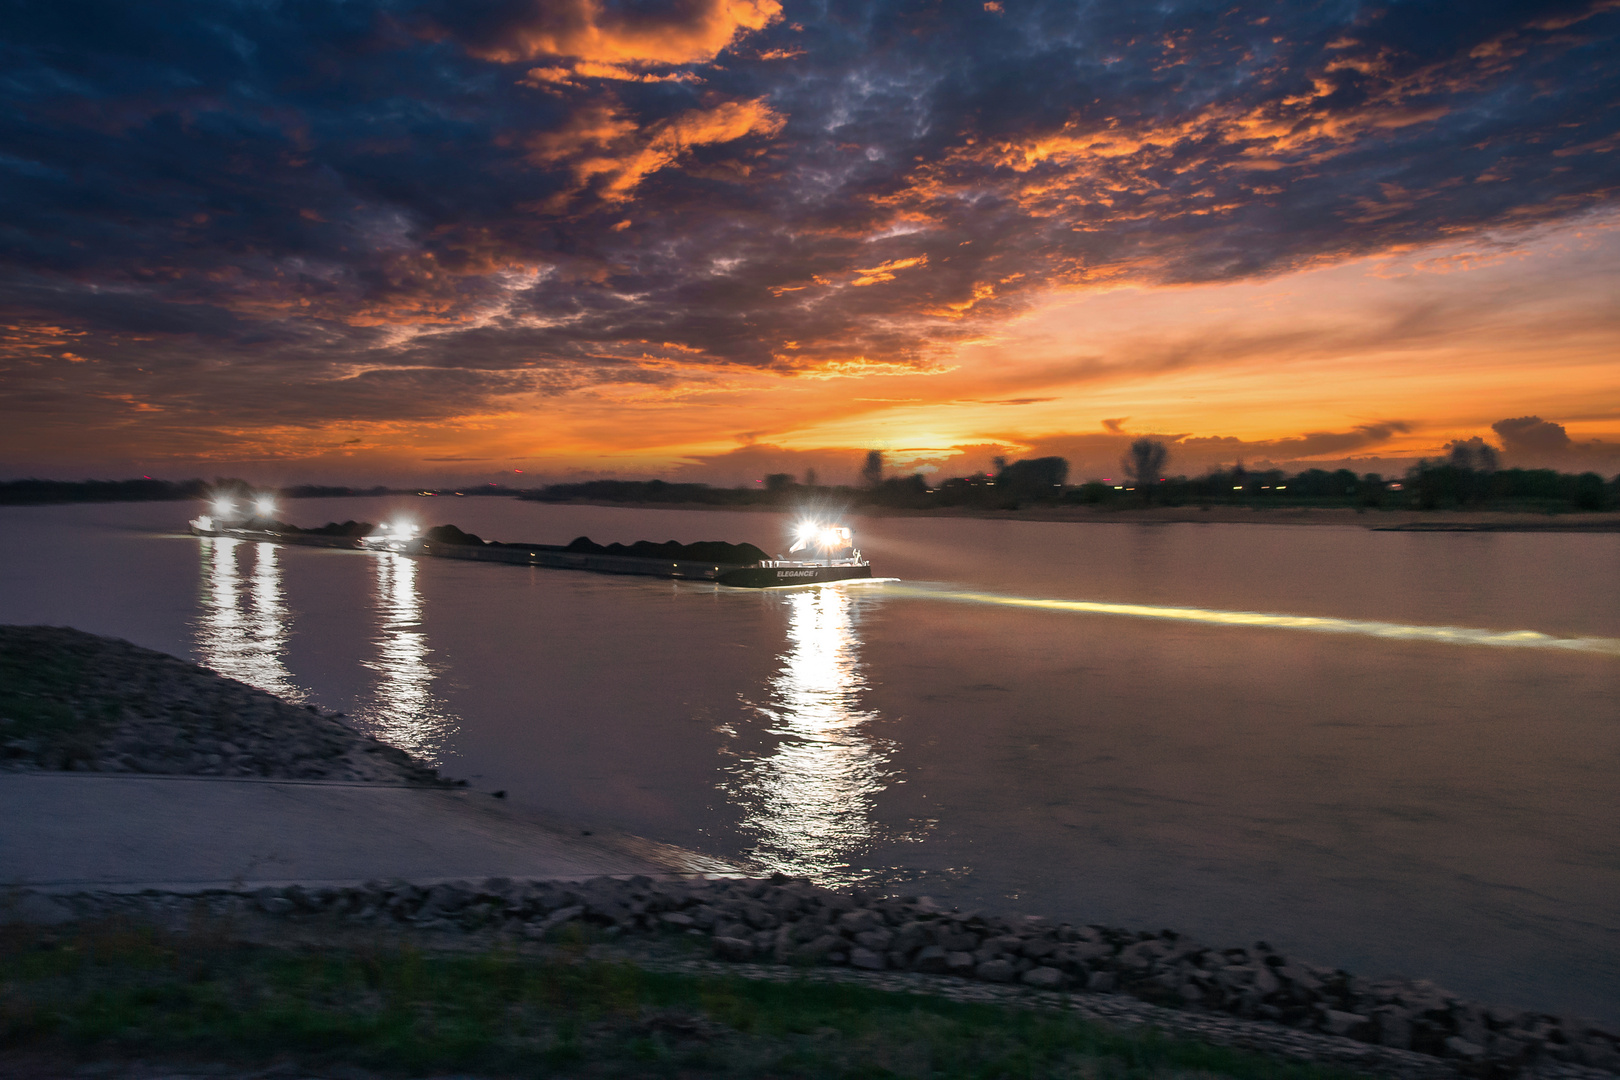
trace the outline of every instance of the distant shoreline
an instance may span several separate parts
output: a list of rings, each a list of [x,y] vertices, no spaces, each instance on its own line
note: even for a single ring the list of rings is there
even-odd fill
[[[1578,512],[1388,509],[1364,507],[1193,505],[1118,508],[1094,505],[1037,505],[1015,510],[991,509],[961,505],[935,508],[886,507],[868,504],[841,507],[849,516],[868,518],[951,518],[1081,524],[1241,524],[1356,527],[1376,531],[1429,532],[1515,532],[1620,533],[1620,511]],[[543,506],[584,506],[648,510],[794,514],[797,506],[761,503],[715,504],[698,502],[630,501],[603,499],[533,500],[514,492],[474,492],[476,498],[507,498]],[[181,499],[124,499],[0,504],[19,507],[81,505],[115,502],[189,501]],[[840,509],[825,501],[840,494],[837,489],[803,489],[804,504],[827,510]],[[340,497],[355,498],[418,497],[414,491],[356,492]],[[290,501],[329,501],[330,495],[283,496]]]
[[[1248,524],[1356,527],[1379,531],[1436,532],[1566,532],[1599,533],[1620,532],[1620,512],[1601,512],[1552,514],[1508,511],[1394,510],[1323,507],[1295,507],[1189,506],[1118,509],[1083,506],[1039,506],[1016,510],[992,510],[964,507],[913,509],[861,506],[847,509],[850,516],[876,518],[946,518],[1088,524]],[[718,506],[672,502],[627,502],[585,499],[543,503],[548,506],[590,506],[654,510],[791,513],[793,507],[758,505]]]

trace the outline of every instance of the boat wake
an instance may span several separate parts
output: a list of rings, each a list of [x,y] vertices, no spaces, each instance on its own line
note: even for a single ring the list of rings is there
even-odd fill
[[[1530,630],[1499,630],[1451,626],[1414,625],[1341,618],[1199,608],[1038,598],[932,587],[913,583],[888,586],[884,593],[893,596],[1038,609],[1048,611],[1177,621],[1225,626],[1268,628],[1489,647],[1545,649],[1599,654],[1620,657],[1620,639],[1607,637],[1563,637]]]

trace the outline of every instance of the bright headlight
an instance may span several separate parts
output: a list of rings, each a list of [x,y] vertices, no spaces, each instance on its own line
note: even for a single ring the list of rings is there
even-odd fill
[[[275,505],[272,499],[268,497],[260,497],[255,502],[255,507],[259,515],[266,516],[274,512]]]

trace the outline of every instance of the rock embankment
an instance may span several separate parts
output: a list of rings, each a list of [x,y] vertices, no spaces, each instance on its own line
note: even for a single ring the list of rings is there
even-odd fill
[[[353,728],[338,714],[298,705],[165,654],[69,628],[0,626],[0,770],[32,769],[441,784],[434,768]]]
[[[856,890],[834,890],[778,875],[768,879],[672,880],[598,878],[584,883],[515,882],[505,879],[419,886],[396,880],[346,888],[291,887],[202,898],[221,913],[247,906],[276,917],[459,933],[489,932],[536,940],[552,937],[576,922],[612,939],[663,932],[703,939],[717,959],[771,965],[833,965],[870,972],[907,972],[1036,990],[1122,994],[1186,1013],[1272,1023],[1302,1033],[1349,1038],[1367,1045],[1442,1058],[1470,1076],[1509,1076],[1525,1068],[1582,1076],[1581,1067],[1620,1073],[1620,1037],[1588,1021],[1472,1002],[1420,979],[1367,979],[1283,954],[1260,941],[1249,947],[1213,948],[1171,931],[1142,932],[1092,925],[1078,926],[945,908],[926,897],[885,897]],[[87,895],[62,900],[80,916],[115,912],[120,904],[147,904],[151,899]]]

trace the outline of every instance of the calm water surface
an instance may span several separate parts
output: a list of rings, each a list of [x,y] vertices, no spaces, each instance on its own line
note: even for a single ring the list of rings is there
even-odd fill
[[[1256,940],[1367,974],[1404,971],[1489,1000],[1620,1018],[1620,535],[1378,533],[1346,527],[1064,525],[945,519],[857,520],[858,538],[879,571],[903,582],[761,593],[643,579],[210,540],[177,534],[193,508],[179,503],[0,510],[0,621],[73,625],[185,656],[275,693],[347,711],[385,738],[533,807],[828,881],[903,885],[953,902],[1138,928],[1172,926],[1219,945]],[[408,514],[510,541],[748,540],[777,551],[786,519],[769,514],[564,507],[472,498],[321,500],[292,503],[282,516],[300,525]],[[1207,622],[1211,612],[1259,612],[1339,622],[1249,626]],[[1086,609],[1087,604],[1137,605],[1139,617]],[[1016,607],[1006,597],[1061,603]]]

